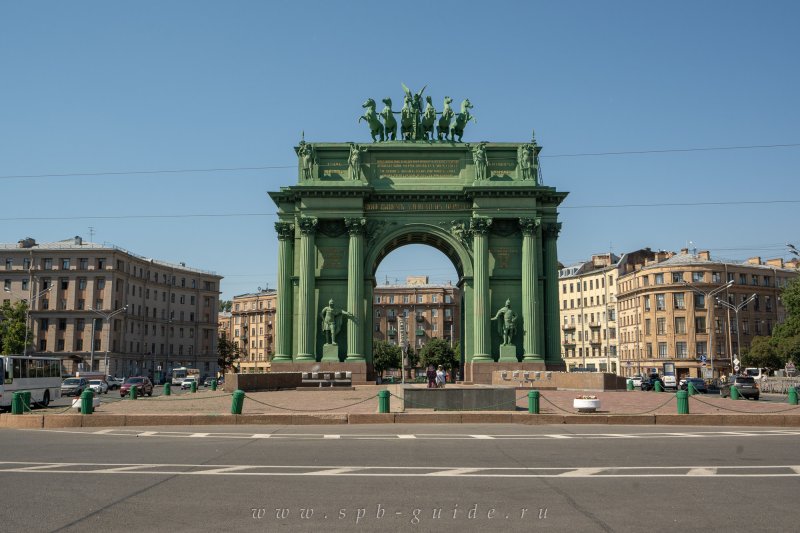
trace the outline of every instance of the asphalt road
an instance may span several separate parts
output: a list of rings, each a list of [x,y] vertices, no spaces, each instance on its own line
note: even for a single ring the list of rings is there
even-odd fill
[[[0,463],[0,518],[4,531],[150,530],[155,531],[241,530],[246,531],[525,531],[543,529],[555,531],[730,530],[734,520],[736,530],[780,531],[796,530],[795,494],[800,480],[800,429],[597,426],[442,425],[338,426],[233,426],[122,428],[51,430],[0,430],[3,454]]]

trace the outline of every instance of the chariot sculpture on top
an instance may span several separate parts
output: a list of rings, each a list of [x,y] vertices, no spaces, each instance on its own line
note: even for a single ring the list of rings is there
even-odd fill
[[[400,115],[400,129],[401,141],[439,141],[462,142],[464,131],[469,121],[478,122],[470,112],[473,107],[469,99],[463,99],[458,114],[451,108],[452,98],[448,96],[444,97],[443,111],[437,112],[430,96],[426,96],[424,111],[422,105],[425,86],[415,94],[405,85],[401,84],[405,93],[402,108],[398,111],[392,110],[392,99],[387,97],[382,100],[385,106],[380,113],[376,112],[376,101],[369,97],[361,106],[367,111],[357,121],[367,121],[373,142],[397,139],[397,130],[398,122],[394,115]],[[434,126],[436,126],[436,137],[434,140]]]

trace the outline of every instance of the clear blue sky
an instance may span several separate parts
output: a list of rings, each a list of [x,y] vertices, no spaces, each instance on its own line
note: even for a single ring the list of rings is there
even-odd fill
[[[444,95],[471,99],[478,124],[469,126],[464,140],[526,141],[534,127],[541,145],[544,183],[571,192],[561,211],[560,261],[570,264],[611,248],[618,253],[646,246],[675,250],[692,244],[721,258],[788,257],[784,243],[798,241],[800,147],[567,157],[576,154],[799,143],[800,1],[526,2],[145,1],[129,2],[87,1],[1,2],[0,15],[0,242],[14,242],[29,235],[42,243],[80,235],[87,239],[92,225],[96,242],[112,243],[143,255],[224,274],[223,298],[276,283],[275,207],[265,193],[296,182],[294,146],[304,129],[308,141],[369,141],[365,125],[356,122],[366,97],[402,99],[401,81],[415,89],[426,84],[438,107]],[[436,251],[422,255],[404,248],[389,256],[378,269],[379,280],[427,272],[435,282],[456,277],[452,266]],[[274,169],[125,175],[132,171],[269,167]],[[623,207],[639,203],[735,202],[727,205]],[[9,177],[101,172],[119,174],[36,177]]]

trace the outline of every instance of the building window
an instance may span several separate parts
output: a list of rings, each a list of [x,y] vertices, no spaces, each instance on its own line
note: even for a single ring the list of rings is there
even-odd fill
[[[681,358],[685,358],[688,356],[687,343],[684,341],[680,341],[676,342],[676,357]]]
[[[662,273],[657,273],[659,274],[655,274],[655,284],[658,285],[664,284],[664,274]]]
[[[666,309],[665,302],[665,294],[662,293],[654,295],[656,296],[656,310],[659,311],[664,310]]]
[[[681,272],[672,272],[672,282],[675,283],[679,283],[683,281],[683,273]]]
[[[646,343],[646,357],[649,358],[653,358],[653,347],[652,343]]]
[[[645,319],[645,335],[650,335],[651,333],[651,319],[647,318],[649,319]]]
[[[445,295],[445,303],[448,304],[452,303],[452,297],[449,295]]]
[[[105,269],[106,265],[106,258],[98,258],[97,261],[97,269],[101,270]]]
[[[423,295],[417,295],[416,299],[417,303],[423,303],[424,300]]]
[[[4,282],[4,291],[9,292],[11,291],[11,280],[9,279],[5,279]]]
[[[704,273],[702,272],[692,272],[692,281],[696,283],[700,283],[704,282]]]
[[[721,276],[720,272],[712,272],[712,283],[720,283],[721,281]]]
[[[674,305],[675,309],[685,309],[685,304],[684,293],[674,293],[673,298],[674,296]]]
[[[675,317],[675,334],[686,334],[686,317]]]
[[[105,288],[105,278],[98,278],[96,281],[96,285],[97,289],[101,290]]]
[[[376,304],[380,304],[381,302],[381,296],[375,296],[375,302]]]
[[[700,342],[696,342],[696,355],[697,357],[701,357],[707,355],[707,343],[704,341]]]
[[[644,298],[644,307],[646,311],[650,311],[651,307],[651,302],[650,295],[645,295]]]
[[[658,335],[662,335],[666,334],[666,330],[665,326],[666,322],[666,318],[662,317],[658,317],[660,318],[657,318],[657,323],[656,334]]]
[[[667,343],[665,342],[659,342],[658,345],[658,354],[659,358],[667,358],[668,352],[667,347]]]
[[[47,258],[43,259],[43,269],[46,270],[51,270],[53,265],[53,261],[52,258]]]
[[[706,333],[706,318],[702,316],[697,316],[699,317],[695,317],[695,332],[699,334]]]

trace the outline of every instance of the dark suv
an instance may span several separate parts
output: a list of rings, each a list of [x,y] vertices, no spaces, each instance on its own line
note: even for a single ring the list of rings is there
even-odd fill
[[[129,377],[120,388],[120,396],[123,397],[128,396],[131,386],[137,386],[137,397],[145,395],[152,396],[153,392],[153,385],[148,377]]]
[[[723,398],[730,396],[731,386],[735,385],[738,391],[739,395],[747,399],[751,398],[755,400],[759,400],[760,392],[757,384],[754,378],[749,376],[731,376],[728,381],[720,386],[720,396]]]
[[[658,374],[652,374],[647,377],[642,379],[641,388],[642,391],[646,391],[653,390],[655,387],[657,382],[660,382],[662,390],[665,390],[664,382]]]

